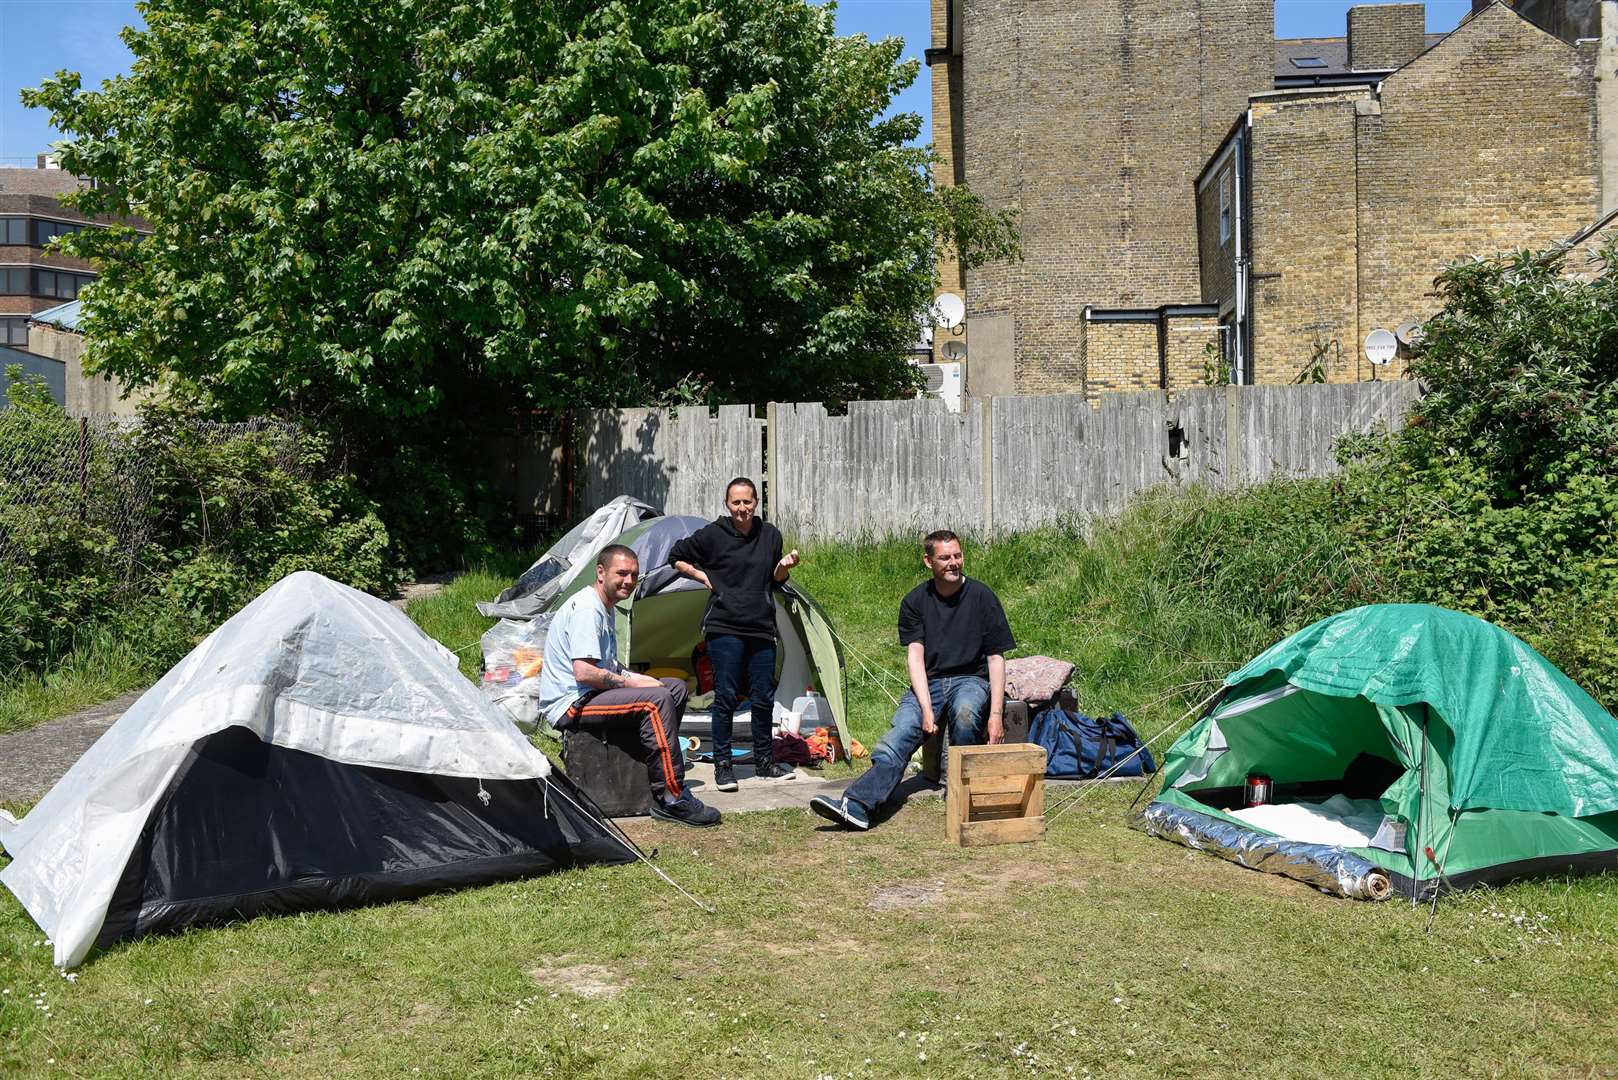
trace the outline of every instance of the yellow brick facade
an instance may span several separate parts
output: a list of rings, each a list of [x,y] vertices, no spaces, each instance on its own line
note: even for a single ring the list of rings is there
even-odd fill
[[[1497,3],[1478,12],[1445,39],[1374,87],[1261,94],[1250,102],[1247,157],[1250,174],[1251,366],[1253,382],[1293,382],[1318,363],[1331,382],[1372,379],[1362,346],[1368,333],[1426,319],[1440,307],[1434,279],[1449,262],[1554,245],[1594,220],[1601,208],[1593,50],[1567,45]],[[1203,188],[1203,301],[1231,307],[1234,283],[1218,264],[1231,264],[1231,252],[1214,242]],[[1373,377],[1397,377],[1404,365],[1398,359]]]

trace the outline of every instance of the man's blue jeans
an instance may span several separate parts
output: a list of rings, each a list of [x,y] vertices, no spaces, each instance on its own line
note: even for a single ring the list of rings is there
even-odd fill
[[[886,733],[872,752],[872,766],[847,789],[846,796],[870,811],[875,809],[889,798],[902,779],[907,762],[928,737],[923,731],[920,705],[912,691],[906,691]],[[928,691],[937,725],[948,732],[951,745],[973,745],[985,742],[988,716],[989,688],[987,680],[976,676],[949,676],[928,681]]]

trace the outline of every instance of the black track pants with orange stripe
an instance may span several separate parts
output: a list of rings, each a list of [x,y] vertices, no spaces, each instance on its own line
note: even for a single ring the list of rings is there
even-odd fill
[[[610,689],[589,694],[568,710],[566,726],[586,728],[637,724],[641,745],[646,753],[649,778],[653,796],[661,799],[665,792],[676,799],[682,791],[684,760],[678,745],[678,735],[688,696],[687,686],[681,679],[664,678],[659,688],[639,687]]]

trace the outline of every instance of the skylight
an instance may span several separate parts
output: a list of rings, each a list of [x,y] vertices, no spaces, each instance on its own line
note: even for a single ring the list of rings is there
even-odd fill
[[[1326,62],[1319,57],[1295,57],[1291,59],[1291,63],[1297,68],[1304,69],[1308,69],[1323,68],[1327,66]]]

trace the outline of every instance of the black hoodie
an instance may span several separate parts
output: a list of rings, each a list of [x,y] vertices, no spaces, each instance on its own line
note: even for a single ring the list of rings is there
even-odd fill
[[[729,516],[718,519],[675,544],[668,560],[687,563],[707,573],[712,590],[702,623],[704,635],[726,634],[775,639],[775,622],[772,592],[778,587],[772,575],[783,554],[782,534],[772,525],[755,517],[749,535],[742,536]]]

